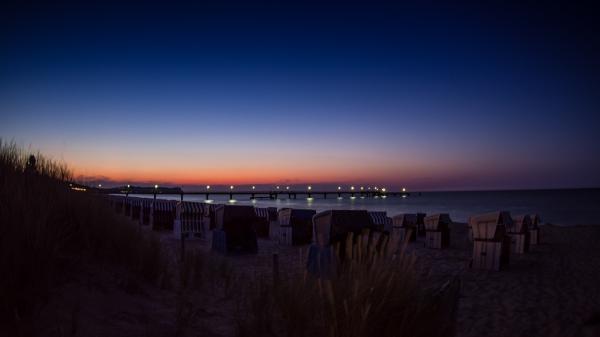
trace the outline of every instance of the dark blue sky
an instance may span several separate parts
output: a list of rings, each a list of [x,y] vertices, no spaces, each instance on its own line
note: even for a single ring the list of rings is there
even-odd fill
[[[600,186],[600,154],[599,105],[600,43],[596,11],[583,5],[482,5],[478,3],[454,5],[405,5],[309,2],[295,3],[285,2],[202,5],[152,3],[86,4],[7,4],[1,12],[0,136],[40,149],[72,164],[79,174],[117,181],[157,181],[176,184],[280,182],[376,183],[425,189],[568,187]]]

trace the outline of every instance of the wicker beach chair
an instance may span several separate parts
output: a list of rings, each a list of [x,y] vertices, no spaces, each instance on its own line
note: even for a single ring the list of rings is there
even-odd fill
[[[529,251],[530,245],[530,233],[529,229],[531,225],[531,219],[529,215],[520,215],[513,217],[512,223],[506,227],[507,229],[507,233],[511,239],[511,245],[512,251],[518,254],[523,254]]]
[[[224,254],[231,253],[256,253],[258,249],[255,228],[257,217],[253,206],[223,205],[219,205],[214,209],[215,229],[213,232],[212,245],[213,250]]]
[[[393,224],[392,218],[391,218],[387,216],[387,212],[383,211],[370,211],[369,213],[374,227],[379,231],[384,232],[391,233],[392,229],[392,222]]]
[[[506,225],[511,226],[512,220],[508,212],[494,212],[470,217],[469,224],[472,228],[473,244],[473,254],[472,267],[476,269],[493,270],[498,271],[508,266],[510,251],[510,239],[506,234]]]
[[[152,207],[154,200],[150,198],[141,198],[140,203],[140,218],[139,216],[140,225],[149,225],[150,223],[150,215]]]
[[[540,230],[539,225],[541,221],[541,220],[538,214],[531,214],[530,216],[531,222],[529,230],[530,236],[530,245],[538,245],[540,242]]]
[[[412,242],[416,241],[417,233],[417,214],[399,214],[392,217],[392,231],[391,235],[394,242],[403,242],[405,241]]]
[[[350,233],[352,233],[353,240],[360,236],[364,229],[375,230],[371,217],[367,211],[357,210],[330,210],[315,214],[312,219],[313,225],[313,243],[309,249],[309,254],[307,264],[307,271],[311,274],[321,278],[330,278],[337,274],[337,265],[343,261],[344,257],[340,252],[346,251],[346,245],[349,244],[353,246],[347,248],[351,250],[354,248],[353,242],[347,242]]]
[[[312,220],[317,211],[309,209],[300,209],[284,208],[279,210],[277,215],[279,231],[279,243],[285,245],[299,245],[310,244],[313,237],[313,227]]]
[[[176,212],[173,229],[174,236],[177,238],[185,237],[190,238],[200,237],[204,235],[203,224],[203,208],[201,203],[195,202],[184,201],[182,202],[178,202],[176,206]]]
[[[135,197],[131,197],[130,200],[131,207],[130,211],[131,219],[137,221],[139,221],[140,217],[141,207],[142,198]]]
[[[149,221],[150,225],[153,230],[173,230],[174,223],[177,203],[177,201],[173,200],[156,199],[152,203],[150,208]]]
[[[439,249],[448,248],[450,244],[450,230],[449,226],[452,222],[448,214],[434,214],[424,218],[424,224],[426,233],[425,242],[425,246],[429,248]]]
[[[257,220],[255,229],[257,233],[257,236],[262,237],[271,237],[271,226],[270,226],[272,222],[277,221],[277,208],[273,207],[259,208],[257,207],[254,209],[257,217]]]

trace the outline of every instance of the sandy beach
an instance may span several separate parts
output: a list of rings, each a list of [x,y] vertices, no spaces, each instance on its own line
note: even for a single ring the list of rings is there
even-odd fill
[[[443,250],[426,249],[420,241],[408,245],[406,252],[417,256],[417,268],[424,285],[435,284],[456,276],[462,280],[456,320],[456,336],[597,336],[599,329],[598,323],[585,325],[587,321],[600,311],[600,250],[596,248],[600,238],[600,226],[565,227],[546,225],[541,227],[542,243],[523,255],[511,254],[509,269],[498,272],[488,272],[469,269],[469,263],[472,252],[466,237],[466,225],[453,223],[451,248]],[[174,290],[158,289],[133,278],[124,277],[121,271],[112,271],[113,277],[97,278],[108,273],[90,267],[80,278],[67,282],[64,288],[57,290],[62,296],[56,297],[45,308],[39,325],[47,327],[45,336],[62,336],[67,331],[76,331],[73,335],[92,336],[150,336],[173,335],[177,328],[182,306],[188,311],[184,330],[180,335],[203,336],[231,336],[235,334],[236,303],[227,289],[207,282],[203,292],[178,293]],[[210,251],[210,238],[186,241],[186,251],[200,251],[209,258],[227,261],[228,269],[224,273],[232,272],[231,283],[244,282],[247,276],[271,278],[273,253],[278,253],[282,277],[295,277],[303,272],[307,247],[284,247],[264,239],[259,240],[259,253],[254,255],[223,257]],[[169,233],[161,233],[161,241],[169,250],[176,265],[181,243]]]

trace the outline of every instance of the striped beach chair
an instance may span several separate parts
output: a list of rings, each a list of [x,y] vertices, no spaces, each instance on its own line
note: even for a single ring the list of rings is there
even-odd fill
[[[213,231],[216,227],[216,221],[215,212],[217,207],[221,206],[221,204],[205,203],[203,203],[203,222],[207,222],[208,228]]]
[[[130,210],[131,215],[131,219],[139,221],[140,217],[141,206],[142,198],[132,197],[130,201],[131,205],[131,212]]]
[[[273,207],[262,208],[256,207],[254,208],[257,218],[256,226],[255,229],[258,237],[271,237],[271,223],[277,221],[277,208]]]
[[[140,215],[139,220],[141,225],[149,225],[150,223],[150,214],[152,207],[153,199],[149,198],[140,198]]]
[[[493,270],[498,271],[508,266],[510,251],[510,238],[506,234],[506,226],[512,226],[512,218],[508,212],[493,212],[470,217],[469,224],[471,226],[473,239],[473,255],[472,266],[474,269]]]
[[[150,215],[149,219],[150,225],[153,230],[173,230],[174,223],[177,203],[177,201],[173,200],[156,199],[151,205],[150,211]]]
[[[309,247],[309,251],[307,263],[307,272],[318,277],[328,279],[335,276],[337,272],[337,264],[346,260],[346,253],[347,249],[352,252],[357,237],[362,234],[365,229],[373,229],[372,219],[368,212],[363,210],[330,210],[315,214],[312,219],[313,227],[313,244]],[[349,233],[353,233],[354,237],[352,241],[348,242],[347,240]],[[369,234],[364,237],[367,243],[369,240]],[[373,235],[379,237],[380,232],[374,232]],[[354,258],[353,254],[349,254],[348,258]],[[340,247],[335,249],[338,253],[334,252],[334,247]],[[346,245],[349,243],[353,246],[351,247]]]
[[[279,210],[278,214],[279,236],[279,243],[285,245],[296,245],[309,244],[312,239],[313,229],[312,220],[316,212],[315,210],[305,209],[300,209],[284,208]]]
[[[120,214],[123,212],[124,206],[125,197],[123,196],[112,196],[113,203],[115,212],[118,214]]]
[[[125,196],[123,204],[123,212],[125,216],[130,217],[131,217],[131,203],[133,198],[128,196]]]
[[[180,238],[183,236],[190,238],[199,237],[204,235],[203,224],[203,211],[204,209],[202,203],[194,202],[182,201],[184,202],[178,202],[176,206],[176,214],[173,228],[175,237]]]
[[[417,231],[417,214],[398,214],[393,217],[392,231],[391,235],[394,242],[403,242],[405,241],[412,242],[416,241]]]
[[[424,218],[424,224],[426,233],[425,240],[425,247],[437,249],[441,249],[449,247],[450,243],[450,229],[449,227],[452,222],[448,214],[434,214]]]
[[[541,221],[539,215],[537,214],[532,214],[528,216],[531,218],[530,228],[529,226],[530,240],[530,245],[538,245],[540,242],[540,230],[539,225]]]
[[[377,231],[386,232],[390,233],[392,229],[392,218],[391,218],[387,216],[387,212],[383,211],[370,211],[369,214],[371,218],[372,222],[374,226]]]
[[[223,253],[257,253],[258,249],[256,234],[254,228],[254,224],[257,218],[253,206],[223,205],[218,205],[214,211],[215,224],[216,226],[212,236],[212,250]]]
[[[530,233],[529,229],[531,225],[531,219],[529,215],[519,215],[512,218],[513,221],[506,225],[506,230],[511,239],[511,247],[513,252],[517,254],[523,254],[529,251],[530,241]]]

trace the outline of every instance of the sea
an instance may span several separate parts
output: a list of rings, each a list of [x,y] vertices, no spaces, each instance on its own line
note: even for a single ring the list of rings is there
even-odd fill
[[[600,189],[559,189],[553,190],[486,191],[444,192],[413,192],[405,197],[361,197],[351,198],[347,196],[339,198],[335,195],[329,195],[324,199],[322,195],[313,195],[312,199],[298,195],[297,199],[291,199],[284,195],[275,200],[265,199],[250,200],[249,195],[234,195],[235,200],[230,201],[228,195],[211,195],[210,203],[245,205],[253,205],[257,207],[265,207],[314,209],[320,211],[335,209],[346,209],[376,211],[385,211],[389,217],[402,213],[424,213],[428,214],[443,213],[448,213],[454,222],[467,222],[469,216],[498,210],[509,211],[512,215],[527,214],[539,214],[543,223],[566,226],[583,225],[600,225]],[[184,201],[206,202],[204,195],[184,195]],[[161,194],[156,198],[180,200],[180,195],[173,195]],[[137,195],[133,194],[129,196],[148,197],[152,199],[153,195]]]

